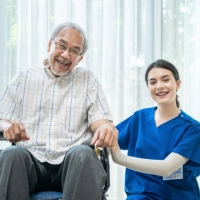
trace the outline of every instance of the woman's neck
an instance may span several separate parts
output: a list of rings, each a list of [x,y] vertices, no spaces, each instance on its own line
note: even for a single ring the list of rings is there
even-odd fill
[[[180,112],[180,111],[176,106],[172,106],[166,107],[158,106],[155,112],[155,120],[157,127],[162,124],[178,116]]]

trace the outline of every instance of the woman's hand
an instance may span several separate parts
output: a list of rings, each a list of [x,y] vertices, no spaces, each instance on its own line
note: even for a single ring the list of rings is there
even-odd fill
[[[113,154],[117,151],[119,147],[118,143],[118,139],[116,138],[115,142],[114,140],[114,145],[111,147],[110,148],[111,154]]]
[[[116,135],[115,139],[113,143],[113,146],[111,147],[110,148],[112,154],[116,152],[117,151],[119,147],[118,142],[118,131],[113,123],[111,123],[113,127],[116,131],[115,130]]]

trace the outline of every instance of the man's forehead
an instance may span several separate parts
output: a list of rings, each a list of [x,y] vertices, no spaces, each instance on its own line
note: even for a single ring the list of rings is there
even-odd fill
[[[69,37],[71,42],[72,40],[77,43],[81,45],[82,47],[84,43],[84,38],[82,34],[77,30],[73,28],[68,27],[66,28],[65,28],[59,31],[57,35],[56,34],[56,38],[60,41],[65,42],[63,43],[67,43],[70,42],[66,40],[68,39]]]
[[[76,29],[69,27],[65,27],[67,28],[64,28],[58,32],[56,36],[63,35],[75,35],[81,37],[83,40],[83,36],[81,32]]]

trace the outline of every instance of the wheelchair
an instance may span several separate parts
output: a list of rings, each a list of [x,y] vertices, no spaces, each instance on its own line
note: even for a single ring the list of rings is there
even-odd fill
[[[110,171],[109,158],[109,154],[107,150],[107,148],[98,149],[93,146],[90,146],[90,141],[86,141],[88,142],[85,142],[81,145],[85,145],[89,146],[95,151],[103,166],[103,167],[107,174],[107,177],[106,182],[102,190],[102,200],[107,200],[107,196],[109,196],[106,194],[110,186]],[[62,194],[61,192],[51,191],[43,191],[35,194],[31,194],[30,196],[30,200],[62,200]],[[6,140],[3,136],[2,132],[0,132],[0,141],[6,141]],[[12,145],[15,145],[13,142]]]

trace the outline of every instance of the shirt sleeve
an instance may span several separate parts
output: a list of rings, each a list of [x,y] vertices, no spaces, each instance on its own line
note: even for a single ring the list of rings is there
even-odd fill
[[[0,100],[0,119],[6,119],[12,121],[14,121],[19,120],[20,116],[20,111],[21,93],[21,88],[22,90],[21,83],[21,74],[18,74],[18,75],[14,77],[8,85],[5,91],[1,97]]]
[[[117,125],[116,127],[119,133],[118,134],[118,142],[121,149],[126,150],[128,149],[129,138],[130,134],[130,123],[131,117],[130,117],[126,119]]]
[[[119,133],[118,136],[118,141],[120,148],[124,150],[128,150],[130,144],[133,145],[131,148],[134,148],[134,145],[137,139],[138,131],[138,120],[137,113],[134,113],[134,114],[123,121],[116,126],[117,129]]]
[[[191,161],[200,164],[200,124],[198,123],[195,124],[191,123],[189,127],[188,126],[182,138],[178,144],[173,150],[173,152],[177,153],[189,159]]]
[[[99,82],[97,78],[90,72],[88,84],[87,102],[88,106],[88,126],[90,126],[92,122],[102,119],[106,119],[110,121],[113,121],[110,110],[108,104],[107,100],[103,91],[102,87]]]

